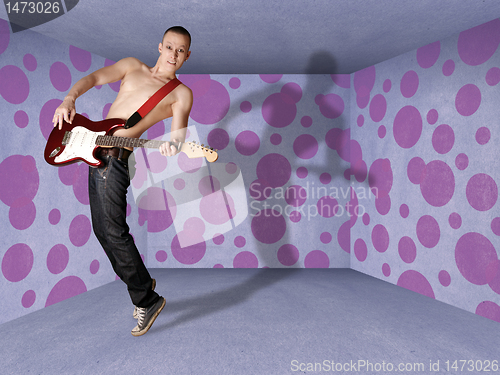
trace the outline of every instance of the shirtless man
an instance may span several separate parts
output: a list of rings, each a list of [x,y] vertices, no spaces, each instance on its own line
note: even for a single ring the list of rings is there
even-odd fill
[[[103,247],[116,273],[126,284],[133,303],[136,307],[134,313],[138,320],[137,325],[132,331],[132,335],[139,336],[147,332],[165,305],[165,299],[154,292],[155,284],[145,266],[135,245],[126,222],[127,190],[130,183],[127,158],[131,150],[102,148],[99,156],[104,163],[102,168],[89,168],[89,194],[93,228],[97,238]],[[75,107],[76,99],[93,87],[121,80],[120,90],[109,111],[107,118],[119,118],[125,121],[160,88],[174,78],[177,71],[190,56],[191,37],[185,28],[176,26],[167,30],[158,48],[160,55],[154,67],[150,67],[135,58],[125,58],[110,66],[99,69],[76,82],[55,112],[53,120],[54,126],[63,127],[63,120],[71,124],[76,112]],[[192,93],[189,88],[181,84],[171,92],[134,126],[126,129],[122,127],[114,132],[115,136],[138,138],[150,127],[163,119],[172,117],[171,128],[171,141],[184,141],[185,133],[192,104]],[[166,142],[158,149],[163,156],[173,156],[179,151],[171,142]]]

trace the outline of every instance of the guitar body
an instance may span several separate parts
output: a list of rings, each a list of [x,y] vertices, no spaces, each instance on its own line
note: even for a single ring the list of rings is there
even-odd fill
[[[86,163],[93,167],[98,167],[103,163],[95,156],[97,149],[101,146],[96,145],[97,136],[102,135],[108,135],[118,128],[124,126],[124,121],[120,119],[107,119],[96,122],[90,120],[80,114],[76,114],[72,124],[65,122],[61,130],[57,127],[54,128],[48,138],[44,153],[44,157],[46,162],[54,166],[61,166],[81,161]],[[67,138],[71,137],[71,141]]]

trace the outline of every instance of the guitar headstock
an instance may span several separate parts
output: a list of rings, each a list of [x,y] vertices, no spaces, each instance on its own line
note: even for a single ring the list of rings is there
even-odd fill
[[[198,144],[193,141],[191,142],[186,142],[182,144],[181,151],[185,153],[189,158],[205,157],[208,162],[214,162],[218,159],[218,155],[217,150],[206,146],[202,144]]]

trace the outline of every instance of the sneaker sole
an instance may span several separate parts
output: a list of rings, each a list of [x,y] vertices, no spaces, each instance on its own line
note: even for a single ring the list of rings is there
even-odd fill
[[[131,332],[133,336],[139,336],[143,335],[148,332],[149,328],[150,329],[157,317],[163,309],[166,303],[165,297],[164,299],[162,296],[163,300],[162,304],[152,317],[150,321],[147,326],[140,331],[136,332]]]
[[[153,277],[152,282],[152,289],[154,292],[156,285],[156,281]],[[133,318],[136,319],[137,319],[137,307],[135,307],[133,313]]]

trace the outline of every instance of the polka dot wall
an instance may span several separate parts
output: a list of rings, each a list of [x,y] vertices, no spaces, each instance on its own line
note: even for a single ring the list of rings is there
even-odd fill
[[[268,267],[330,268],[349,267],[498,321],[499,321],[499,227],[496,153],[500,70],[498,45],[500,34],[498,20],[350,75],[179,75],[179,79],[192,89],[194,97],[187,138],[218,149],[219,160],[212,164],[182,156],[166,160],[154,150],[135,151],[133,160],[135,164],[127,211],[131,231],[149,268],[196,267],[215,268]],[[4,246],[0,247],[1,287],[0,324],[117,279],[91,231],[87,189],[87,165],[78,164],[57,168],[46,165],[41,155],[51,128],[50,117],[71,85],[89,72],[113,62],[27,30],[13,35],[4,21],[0,20],[0,106],[4,120],[4,143],[0,153],[0,223],[4,230]],[[94,121],[105,117],[120,85],[116,83],[95,88],[78,100],[77,110]],[[168,137],[169,120],[154,125],[145,135],[149,139]]]
[[[377,198],[368,202],[351,229],[351,268],[500,322],[500,220],[498,196],[499,167],[498,146],[500,139],[500,48],[500,18],[445,40],[433,43],[401,56],[355,73],[353,77],[351,133],[355,146],[351,148],[353,186],[369,188]]]

